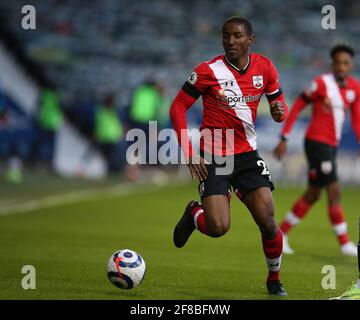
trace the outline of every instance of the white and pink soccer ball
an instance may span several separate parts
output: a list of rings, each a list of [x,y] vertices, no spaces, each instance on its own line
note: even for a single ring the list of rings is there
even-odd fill
[[[107,266],[107,274],[108,278],[112,284],[119,288],[124,289],[129,289],[137,287],[141,283],[144,278],[146,271],[146,265],[144,259],[136,252],[132,250],[127,249],[123,249],[115,252],[109,259]]]

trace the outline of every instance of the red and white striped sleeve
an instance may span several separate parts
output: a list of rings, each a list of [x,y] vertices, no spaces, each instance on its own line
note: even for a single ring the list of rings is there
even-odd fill
[[[315,101],[319,99],[324,99],[326,94],[326,90],[325,86],[320,77],[318,77],[311,82],[301,94],[297,97],[292,106],[288,116],[284,125],[281,132],[281,137],[286,140],[290,134],[300,112],[310,103]]]

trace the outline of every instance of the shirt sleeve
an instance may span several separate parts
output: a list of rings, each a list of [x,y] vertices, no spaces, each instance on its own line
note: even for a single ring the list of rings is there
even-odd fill
[[[269,102],[270,101],[277,99],[282,93],[283,92],[281,87],[280,84],[278,73],[275,67],[271,61],[270,61],[269,65],[268,74],[268,79],[265,90],[265,94]]]
[[[291,131],[293,126],[295,123],[300,112],[305,108],[308,103],[308,102],[301,94],[295,101],[291,109],[284,125],[281,132],[282,136],[283,137],[287,139]]]
[[[360,144],[360,86],[359,86],[357,91],[355,100],[354,101],[351,105],[351,119],[352,127],[356,137],[357,140]]]
[[[208,88],[209,84],[210,74],[208,65],[206,63],[202,63],[194,69],[173,101],[170,108],[170,113],[169,113],[172,124],[177,136],[179,144],[187,161],[193,154],[193,148],[190,140],[188,134],[186,116],[187,111],[203,93]]]
[[[210,78],[209,69],[208,65],[206,63],[202,63],[196,67],[190,75],[187,80],[184,84],[182,88],[183,91],[188,95],[195,99],[198,99],[208,87]]]
[[[301,94],[303,98],[309,102],[313,102],[318,100],[322,100],[326,98],[326,90],[324,82],[322,81],[320,77],[313,80],[307,85],[305,89]]]
[[[170,106],[169,114],[172,124],[177,136],[179,144],[183,152],[186,159],[188,160],[193,154],[193,148],[188,135],[186,116],[187,110],[195,103],[196,99],[192,96],[186,93],[184,89],[180,90]]]
[[[269,65],[268,75],[268,79],[267,84],[265,89],[265,93],[269,104],[273,101],[279,101],[284,107],[284,111],[285,111],[282,117],[279,122],[283,122],[287,117],[288,113],[288,109],[287,105],[285,101],[285,96],[280,84],[278,73],[275,67],[271,61]]]
[[[282,129],[281,133],[283,138],[288,138],[295,123],[301,111],[310,103],[314,102],[318,100],[323,100],[326,96],[326,89],[324,84],[320,77],[318,77],[311,81],[302,92],[296,99],[293,104],[290,111],[287,119]]]

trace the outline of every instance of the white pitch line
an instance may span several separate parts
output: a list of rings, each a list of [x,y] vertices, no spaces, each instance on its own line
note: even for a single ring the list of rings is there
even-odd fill
[[[0,207],[0,216],[4,216],[8,215],[25,213],[30,211],[42,209],[75,203],[90,200],[101,197],[102,198],[106,197],[123,196],[133,193],[139,186],[132,184],[128,183],[126,184],[117,185],[105,188],[89,190],[84,190],[67,193],[59,195],[56,195],[29,201],[19,204],[11,205]],[[154,188],[149,188],[149,189],[141,191],[141,193],[145,193],[154,191]]]

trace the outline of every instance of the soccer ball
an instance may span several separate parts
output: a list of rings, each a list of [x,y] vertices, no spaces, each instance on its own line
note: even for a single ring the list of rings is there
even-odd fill
[[[123,250],[116,251],[109,259],[107,266],[107,274],[108,278],[112,284],[119,288],[124,289],[129,289],[137,287],[141,283],[144,278],[146,270],[146,265],[144,260],[137,252],[127,249],[121,249]]]

